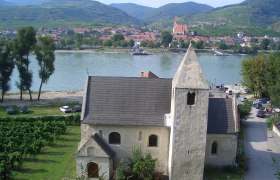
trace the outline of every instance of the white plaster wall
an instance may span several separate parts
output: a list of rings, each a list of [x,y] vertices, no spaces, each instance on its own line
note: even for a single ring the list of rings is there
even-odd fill
[[[115,152],[116,152],[116,156],[114,158],[114,168],[118,167],[119,163],[123,159],[124,163],[128,163],[128,158],[131,157],[131,152],[133,147],[140,147],[144,155],[145,154],[150,153],[155,160],[156,158],[156,171],[167,172],[168,158],[169,134],[169,128],[165,127],[157,127],[135,126],[103,126],[100,125],[96,126],[92,126],[89,128],[87,127],[88,134],[93,134],[101,130],[104,139],[108,144],[108,137],[111,132],[116,132],[120,133],[121,137],[121,145],[111,145]],[[154,134],[158,136],[158,147],[148,147],[148,140],[150,135]],[[139,140],[138,137],[140,131],[142,131],[142,140]],[[88,137],[84,136],[86,138]]]
[[[170,161],[171,172],[170,176],[173,180],[202,179],[203,175],[205,155],[206,141],[207,126],[208,114],[208,102],[209,94],[208,90],[198,90],[176,89],[174,98],[172,108],[175,108],[171,111],[173,118],[174,116],[173,132],[171,132],[171,136],[172,144],[170,148],[170,152],[172,150]],[[194,105],[187,105],[187,92],[195,92],[196,96]]]
[[[111,176],[112,172],[110,170],[110,160],[109,158],[97,157],[85,157],[79,156],[81,157],[76,157],[76,167],[77,177],[81,177],[88,178],[87,168],[87,164],[90,162],[94,162],[94,163],[98,164],[99,172],[99,176],[103,176],[105,180],[109,180]],[[95,179],[97,178],[93,178],[91,179]]]
[[[206,154],[205,163],[208,165],[219,166],[232,165],[235,161],[237,150],[237,142],[238,138],[237,135],[233,134],[208,134],[207,137],[207,141]],[[211,147],[213,142],[215,142],[215,140],[218,144],[218,150],[217,155],[212,155],[211,152]]]

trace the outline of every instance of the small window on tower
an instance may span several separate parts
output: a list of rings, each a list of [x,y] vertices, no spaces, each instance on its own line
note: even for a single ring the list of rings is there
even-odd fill
[[[194,105],[195,101],[195,93],[191,93],[189,92],[187,96],[187,105]]]

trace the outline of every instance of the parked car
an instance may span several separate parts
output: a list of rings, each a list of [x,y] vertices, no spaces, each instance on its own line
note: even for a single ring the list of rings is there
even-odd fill
[[[265,112],[261,110],[258,110],[257,115],[256,113],[256,117],[265,118]]]
[[[254,107],[257,109],[262,109],[263,108],[262,104],[258,103],[254,103],[256,104],[253,104],[253,108]]]
[[[228,95],[232,95],[232,90],[228,89],[225,91]]]
[[[76,105],[71,109],[75,112],[81,112],[81,106],[80,105]]]
[[[27,114],[28,112],[28,108],[25,104],[23,107],[22,105],[21,112],[23,114]]]
[[[68,106],[64,106],[60,107],[60,110],[65,113],[67,113],[71,112],[71,108]]]
[[[9,106],[6,111],[7,111],[7,114],[15,114],[16,112],[14,108],[15,107]]]
[[[244,96],[240,96],[238,99],[242,102],[243,102],[248,99]]]
[[[270,98],[263,98],[259,100],[259,103],[266,104],[269,100],[270,102]]]

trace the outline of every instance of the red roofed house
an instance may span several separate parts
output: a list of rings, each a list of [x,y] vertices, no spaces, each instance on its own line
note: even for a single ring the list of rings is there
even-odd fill
[[[177,23],[179,19],[179,18],[175,16],[174,21],[173,34],[176,35],[185,35],[188,29],[187,25],[183,25],[177,24]]]

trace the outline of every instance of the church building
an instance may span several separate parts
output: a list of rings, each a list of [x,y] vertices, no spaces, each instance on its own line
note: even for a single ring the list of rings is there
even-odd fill
[[[174,18],[173,34],[174,35],[186,35],[188,31],[188,29],[187,25],[178,24],[178,22],[179,18],[177,17]]]
[[[239,127],[239,117],[236,98],[209,97],[210,91],[203,74],[193,47],[190,45],[173,78],[160,78],[151,73],[146,74],[142,77],[107,77],[91,76],[87,78],[81,118],[81,140],[76,155],[76,164],[77,176],[93,179],[97,179],[101,176],[108,180],[112,178],[114,169],[119,166],[122,159],[125,163],[132,154],[132,147],[140,147],[144,155],[150,153],[156,161],[156,171],[168,174],[170,180],[203,180],[204,165],[210,165],[221,166],[234,164],[237,152],[237,147]]]

